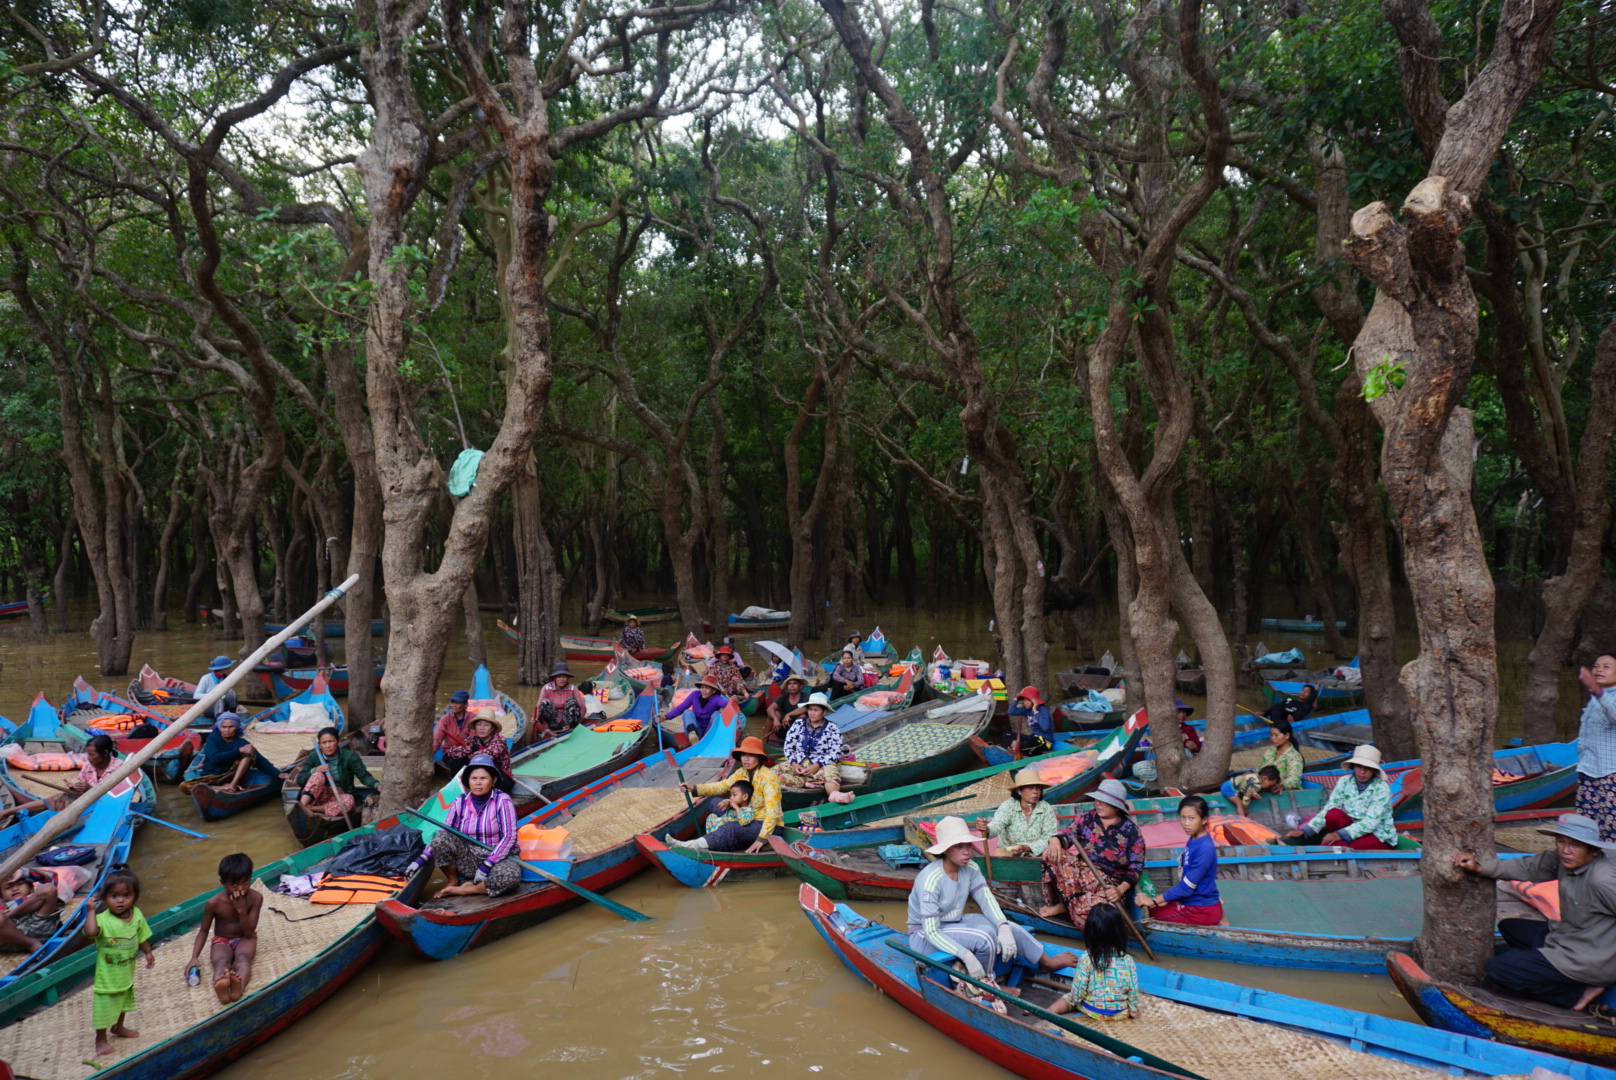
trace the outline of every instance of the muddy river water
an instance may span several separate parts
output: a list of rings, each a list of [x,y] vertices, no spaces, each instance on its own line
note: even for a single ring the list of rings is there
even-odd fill
[[[650,923],[627,923],[590,905],[444,964],[421,960],[395,945],[309,1017],[219,1074],[229,1080],[382,1080],[399,1077],[507,1078],[561,1075],[561,1068],[603,1078],[730,1073],[877,1080],[905,1077],[1006,1077],[1010,1074],[918,1021],[835,962],[797,907],[795,878],[692,891],[651,870],[613,892],[614,898],[654,916]],[[204,827],[177,788],[159,787],[159,816],[211,834],[204,843],[149,824],[138,833],[131,864],[143,882],[142,908],[151,914],[215,884],[217,860],[240,850],[262,864],[294,847],[277,802]],[[94,653],[86,633],[32,637],[13,624],[0,633],[0,714],[20,720],[37,691],[58,702],[76,674],[97,682]],[[1414,1018],[1387,978],[1164,959],[1171,967],[1406,1019]],[[858,621],[865,631],[877,621],[901,651],[941,644],[954,656],[990,654],[986,608],[962,607],[941,611],[893,611]],[[240,647],[206,628],[176,621],[174,630],[138,637],[133,662],[194,681],[213,655]],[[536,691],[516,686],[514,647],[487,614],[485,631],[495,683],[528,705]],[[1501,738],[1509,733],[1527,644],[1502,647],[1504,698]],[[438,697],[469,683],[470,666],[457,635]],[[1270,647],[1302,646],[1316,667],[1332,662],[1310,636],[1267,635]],[[904,922],[902,904],[861,905],[861,913],[896,926]],[[1562,728],[1574,731],[1576,698],[1569,684],[1562,701]],[[1095,629],[1099,649],[1115,644],[1114,615]],[[1052,670],[1076,659],[1058,645],[1051,653]],[[646,628],[653,646],[674,636],[665,626]],[[123,679],[106,679],[106,689],[122,692]],[[75,612],[74,626],[84,626],[91,614]]]

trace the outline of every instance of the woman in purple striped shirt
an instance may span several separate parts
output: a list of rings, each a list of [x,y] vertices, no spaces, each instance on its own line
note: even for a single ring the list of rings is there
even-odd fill
[[[514,891],[521,880],[521,865],[516,855],[517,825],[513,802],[508,793],[514,784],[489,755],[479,753],[461,772],[460,781],[465,790],[450,806],[444,828],[410,866],[411,875],[431,858],[445,874],[449,882],[436,896],[479,895],[499,896]],[[454,833],[462,833],[476,841],[475,845]]]

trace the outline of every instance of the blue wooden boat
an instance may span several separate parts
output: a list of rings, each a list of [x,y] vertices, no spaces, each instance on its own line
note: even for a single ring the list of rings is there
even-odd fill
[[[1265,680],[1262,689],[1265,700],[1271,705],[1278,700],[1299,696],[1304,686],[1312,684],[1317,692],[1316,708],[1326,710],[1362,705],[1364,701],[1364,692],[1361,685],[1322,676],[1311,676],[1299,681]]]
[[[1324,632],[1325,624],[1322,619],[1316,619],[1311,617],[1303,618],[1263,618],[1260,623],[1264,629],[1276,629],[1294,632]],[[1346,631],[1348,623],[1344,620],[1338,620],[1336,626],[1339,631]]]
[[[346,636],[346,623],[342,620],[329,620],[324,623],[324,636],[330,638],[340,638]],[[381,619],[375,619],[371,623],[371,637],[379,637],[385,635],[385,621]],[[265,622],[264,627],[266,633],[275,634],[285,629],[287,624],[269,623]],[[312,633],[305,628],[304,633]]]
[[[1508,747],[1494,752],[1494,803],[1498,813],[1512,813],[1569,804],[1576,791],[1578,750],[1577,741]],[[1424,819],[1423,791],[1416,791],[1395,809],[1394,818],[1400,826],[1420,824]],[[1389,775],[1419,769],[1421,762],[1416,759],[1387,763],[1384,767]],[[1344,771],[1314,772],[1310,778],[1331,785],[1345,775]]]
[[[316,676],[323,671],[326,677],[329,692],[336,696],[347,696],[349,689],[350,674],[347,664],[324,667],[312,667],[295,668],[276,665],[261,665],[256,669],[268,683],[274,696],[278,698],[292,696],[308,688]],[[385,672],[385,659],[377,659],[374,664],[373,679],[378,690]]]
[[[137,1040],[113,1040],[114,1054],[96,1060],[94,1076],[108,1080],[190,1080],[210,1075],[306,1016],[364,968],[388,940],[370,909],[358,905],[323,909],[296,935],[276,941],[289,923],[267,911],[259,927],[260,949],[296,949],[296,961],[284,967],[259,964],[246,994],[231,1006],[216,1006],[206,985],[190,992],[209,995],[210,1006],[194,1011],[148,1007],[139,1014],[143,1037]],[[0,1058],[19,1076],[68,1079],[91,1075],[80,1062],[94,1057],[89,1000],[96,950],[83,949],[0,989]],[[212,888],[149,918],[158,969],[141,977],[180,980],[205,902],[219,890]],[[254,874],[261,890],[268,891],[282,874],[302,874],[336,854],[351,837],[399,824],[392,818],[259,867]],[[310,920],[307,901],[272,896],[265,906],[299,906],[298,917]],[[424,869],[398,895],[412,900],[431,872]]]
[[[607,800],[661,808],[644,810],[653,816],[635,828],[606,828],[606,840],[583,842],[593,850],[576,851],[569,862],[552,862],[545,868],[590,890],[603,893],[647,867],[648,859],[635,843],[634,834],[648,827],[658,835],[692,836],[711,800],[697,800],[692,808],[673,792],[679,783],[679,769],[691,784],[719,780],[728,773],[729,757],[744,726],[740,711],[730,704],[700,740],[681,751],[642,760],[547,805],[519,821],[546,827],[574,827],[596,803],[604,810]],[[500,897],[460,896],[434,899],[430,906],[417,906],[398,898],[377,904],[377,917],[383,927],[422,957],[442,960],[547,920],[586,901],[570,891],[524,870],[524,879],[515,892]],[[421,811],[437,822],[447,816],[449,804],[441,791]],[[418,823],[429,838],[437,833],[434,824]]]
[[[132,811],[151,812],[156,794],[149,779],[138,772],[88,806],[76,824],[58,838],[58,844],[87,845],[96,848],[95,862],[87,864],[95,876],[65,904],[60,928],[32,954],[0,953],[0,1008],[4,1007],[8,987],[18,980],[46,966],[82,944],[83,896],[100,886],[110,869],[127,862],[137,820]],[[27,720],[12,729],[5,743],[21,747],[26,752],[78,752],[88,739],[76,729],[60,724],[56,710],[39,694]],[[69,770],[39,773],[13,772],[11,765],[0,756],[0,779],[4,784],[7,803],[32,801],[56,792],[27,787],[28,777],[47,777],[52,785],[65,786],[77,775]],[[0,859],[12,853],[47,824],[54,815],[46,811],[33,813],[21,812],[0,831]]]
[[[260,748],[259,765],[246,775],[242,789],[231,793],[204,783],[190,788],[190,794],[204,821],[220,820],[277,797],[282,791],[281,768],[268,761]],[[255,723],[278,723],[290,719],[292,704],[314,704],[323,707],[333,726],[341,730],[346,721],[340,706],[329,692],[322,673],[309,688],[295,697],[244,719],[243,729]],[[189,776],[199,776],[200,763],[198,759],[191,764]]]
[[[1020,986],[1021,1001],[1010,1000],[1004,1015],[950,988],[948,973],[935,967],[952,956],[911,954],[905,933],[863,918],[847,905],[834,903],[805,883],[798,894],[805,915],[836,955],[852,972],[944,1034],[1016,1074],[1036,1080],[1151,1080],[1175,1077],[1232,1077],[1247,1073],[1254,1045],[1260,1042],[1265,1052],[1301,1063],[1324,1055],[1362,1054],[1361,1066],[1349,1058],[1340,1066],[1347,1075],[1375,1076],[1376,1057],[1416,1065],[1450,1076],[1497,1076],[1528,1073],[1538,1066],[1576,1080],[1612,1080],[1614,1073],[1484,1039],[1436,1033],[1419,1025],[1143,964],[1138,965],[1142,1019],[1110,1024],[1071,1022],[1063,1030],[1025,1008],[1025,1002],[1045,1010],[1060,991],[1024,978],[1026,966],[1013,966],[1002,981]],[[1062,970],[1056,980],[1068,981],[1071,969]]]

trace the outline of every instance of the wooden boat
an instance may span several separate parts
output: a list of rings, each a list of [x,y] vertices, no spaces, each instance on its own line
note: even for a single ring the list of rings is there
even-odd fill
[[[354,794],[356,804],[346,817],[329,818],[321,814],[309,813],[299,802],[301,787],[293,774],[286,777],[281,788],[282,807],[289,828],[301,847],[306,848],[333,838],[357,826],[362,822],[365,809],[375,804],[380,794],[380,789],[357,784]],[[378,776],[384,769],[385,757],[381,755],[366,755],[361,759],[372,776]]]
[[[833,701],[830,716],[846,737],[858,729],[899,711],[909,709],[914,703],[920,680],[917,649],[913,649],[905,661],[891,665],[881,672],[875,682],[856,694],[845,695]],[[944,698],[940,696],[936,700],[957,701],[977,695]]]
[[[374,958],[387,939],[368,905],[320,906],[269,891],[283,874],[300,875],[336,854],[349,838],[375,830],[367,827],[269,863],[254,871],[255,887],[269,896],[265,904],[290,913],[285,919],[266,910],[259,926],[258,957],[247,993],[235,1004],[219,1005],[208,987],[186,987],[184,970],[205,903],[218,889],[210,889],[148,918],[158,965],[155,972],[143,973],[139,1040],[114,1040],[114,1055],[95,1059],[97,1080],[189,1080],[210,1075],[297,1022],[334,994]],[[95,966],[95,949],[83,949],[0,990],[0,1056],[16,1075],[49,1080],[75,1080],[88,1074],[81,1059],[94,1058],[89,989]],[[431,872],[427,867],[397,895],[411,901]],[[399,820],[391,817],[376,827],[393,827]]]
[[[1275,629],[1293,632],[1323,632],[1325,628],[1324,620],[1310,616],[1303,618],[1261,618],[1261,626],[1265,629]],[[1346,631],[1348,623],[1344,620],[1338,620],[1335,627],[1340,631]]]
[[[133,702],[148,707],[167,704],[193,704],[196,698],[196,685],[177,678],[162,676],[149,665],[144,665],[129,684],[127,696]]]
[[[313,733],[305,731],[284,733],[260,730],[259,725],[286,723],[290,719],[293,705],[317,705],[323,708],[332,725],[341,730],[346,723],[341,708],[327,689],[322,673],[307,690],[277,705],[244,719],[243,724],[244,734],[259,752],[259,764],[246,775],[241,791],[230,792],[205,784],[196,784],[189,793],[204,821],[220,820],[274,798],[281,792],[283,784],[279,768],[274,765],[278,755],[290,768],[297,763],[294,756],[311,743]]]
[[[1090,690],[1101,691],[1113,688],[1122,681],[1123,675],[1120,665],[1108,650],[1097,665],[1090,665],[1080,669],[1071,669],[1055,673],[1062,695],[1070,695]]]
[[[1299,681],[1268,680],[1263,683],[1262,692],[1266,702],[1270,705],[1284,699],[1298,696],[1304,686],[1310,683],[1317,688],[1317,709],[1324,710],[1361,705],[1365,699],[1361,683],[1354,683],[1334,677],[1326,673],[1314,673]]]
[[[1175,669],[1175,685],[1180,692],[1200,695],[1206,692],[1206,678],[1204,669],[1197,663],[1180,650],[1177,657]]]
[[[27,614],[29,601],[24,599],[0,604],[0,617],[9,617]],[[42,604],[49,599],[49,592],[40,594],[39,601]]]
[[[1277,663],[1264,663],[1257,661],[1257,657],[1275,655],[1263,642],[1259,641],[1252,653],[1253,659],[1246,661],[1241,667],[1243,674],[1249,674],[1252,678],[1251,687],[1258,690],[1266,680],[1295,680],[1306,674],[1309,669],[1304,659],[1298,659]]]
[[[59,929],[31,954],[0,952],[0,1009],[9,999],[14,985],[30,974],[45,968],[83,944],[84,897],[101,886],[110,870],[127,862],[138,819],[133,812],[150,813],[155,801],[155,792],[150,780],[138,772],[92,803],[70,830],[58,837],[58,843],[94,847],[96,858],[85,866],[94,876],[64,904]],[[41,693],[35,699],[28,718],[9,732],[4,745],[20,747],[25,753],[79,753],[88,739],[79,729],[60,723],[57,713]],[[0,755],[0,805],[5,808],[58,794],[58,788],[65,787],[77,776],[75,771],[34,771],[19,769]],[[0,858],[8,856],[46,825],[54,815],[42,811],[18,819],[10,816],[0,834]]]
[[[1107,730],[1121,723],[1123,714],[1120,709],[1113,708],[1104,712],[1070,707],[1084,698],[1056,704],[1051,710],[1056,732],[1097,732]]]
[[[1071,775],[1054,783],[1044,795],[1052,803],[1075,800],[1093,789],[1104,778],[1120,773],[1136,748],[1146,725],[1143,709],[1138,711],[1126,722],[1104,736],[1092,747],[1082,749],[1080,763],[1063,760],[1078,753],[1078,747],[1070,745],[1045,755],[990,766],[929,781],[861,795],[845,805],[821,804],[806,810],[787,810],[784,816],[787,825],[797,825],[805,812],[811,812],[823,830],[845,829],[877,823],[886,824],[923,807],[941,808],[975,798],[993,779],[1006,771],[1051,763]]]
[[[698,742],[676,755],[644,759],[586,786],[522,819],[546,826],[571,828],[575,852],[570,862],[549,864],[584,888],[603,893],[646,867],[649,862],[632,837],[648,828],[658,835],[692,835],[709,800],[697,801],[692,809],[677,792],[679,769],[691,784],[721,780],[742,727],[739,712],[731,705]],[[417,907],[403,900],[385,900],[377,905],[377,917],[384,928],[418,954],[431,959],[446,959],[536,924],[586,902],[570,891],[524,871],[524,880],[514,893],[498,897],[481,896],[436,898],[430,907]],[[422,811],[438,822],[447,814],[449,804],[439,792]],[[435,835],[435,827],[422,822],[423,833]]]
[[[943,777],[959,771],[971,760],[970,738],[981,735],[993,718],[992,701],[979,695],[959,702],[936,701],[878,716],[843,734],[848,753],[843,757],[865,770],[866,778],[860,783],[843,784],[843,790],[858,795],[890,789]],[[823,791],[782,791],[782,805],[787,809],[796,809],[824,799]]]
[[[1494,804],[1498,812],[1514,812],[1568,805],[1576,790],[1578,749],[1576,741],[1571,742],[1508,747],[1494,752]],[[1424,802],[1422,795],[1418,795],[1396,811],[1397,821],[1411,823],[1423,820]],[[1418,767],[1418,759],[1387,764],[1387,772]],[[1330,774],[1314,774],[1321,780]]]
[[[317,674],[324,673],[329,692],[335,696],[348,696],[350,674],[347,664],[322,668],[281,668],[268,672],[269,680],[274,694],[278,697],[289,697],[305,691],[312,685]],[[373,677],[375,685],[379,690],[385,670],[385,658],[375,661]]]
[[[788,629],[790,622],[790,612],[772,612],[766,616],[750,616],[732,613],[728,615],[727,626],[730,633],[754,633]]]
[[[680,615],[679,610],[676,606],[662,605],[655,605],[641,608],[622,610],[608,608],[603,611],[603,618],[607,621],[623,625],[630,616],[635,616],[642,625],[648,624],[679,621]]]
[[[1429,1070],[1430,1077],[1520,1075],[1539,1067],[1580,1080],[1611,1080],[1605,1072],[1483,1039],[1438,1035],[1418,1025],[1144,964],[1137,965],[1143,1007],[1141,1019],[1113,1024],[1072,1022],[1065,1032],[1025,1009],[1023,1002],[1045,1010],[1061,991],[1021,977],[1030,969],[1018,966],[1006,981],[1020,982],[1021,998],[1002,1014],[950,988],[948,974],[934,967],[938,954],[916,960],[902,931],[865,919],[806,884],[798,890],[804,914],[833,952],[853,973],[955,1041],[1016,1074],[1036,1080],[1165,1080],[1184,1077],[1233,1080],[1250,1075],[1253,1060],[1318,1063],[1308,1071],[1320,1071],[1328,1061],[1330,1074],[1364,1079],[1419,1076],[1409,1065]]]
[[[866,663],[880,665],[889,665],[898,661],[896,650],[883,635],[873,649],[869,641],[863,642],[861,646]],[[824,656],[820,663],[828,671],[832,671],[840,662],[844,646]],[[918,653],[918,646],[913,652]]]
[[[340,638],[346,636],[346,623],[342,620],[329,620],[324,623],[324,636],[328,638]],[[386,629],[385,619],[374,619],[370,625],[372,637],[380,637],[385,635]],[[266,633],[273,634],[278,633],[286,628],[286,624],[270,623],[265,622],[264,627]]]
[[[924,688],[934,697],[945,700],[959,700],[982,691],[985,685],[996,701],[996,715],[1005,716],[1008,706],[1007,694],[1002,680],[991,677],[992,667],[985,662],[973,659],[951,659],[939,645],[934,651],[931,659],[925,666]]]
[[[610,660],[620,642],[615,639],[563,634],[560,639],[566,660],[583,663],[603,663]],[[676,644],[663,649],[646,649],[634,651],[632,655],[637,659],[660,664],[674,659],[680,647]],[[501,620],[496,620],[497,627],[511,640],[519,642],[522,638],[522,632]]]
[[[1568,1058],[1602,1067],[1585,1073],[1609,1075],[1605,1070],[1616,1067],[1616,1024],[1579,1012],[1478,987],[1463,986],[1434,980],[1404,951],[1392,951],[1385,960],[1386,971],[1411,1007],[1428,1025],[1442,1031],[1560,1056],[1550,1071],[1575,1076],[1580,1068],[1560,1059]],[[1608,990],[1598,1001],[1606,1005],[1611,996]]]

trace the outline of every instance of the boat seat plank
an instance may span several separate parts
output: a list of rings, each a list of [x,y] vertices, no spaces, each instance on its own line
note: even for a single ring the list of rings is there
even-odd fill
[[[1423,896],[1420,875],[1410,874],[1391,877],[1302,881],[1252,881],[1220,878],[1218,885],[1228,925],[1291,933],[1404,938],[1418,936],[1422,923]]]

